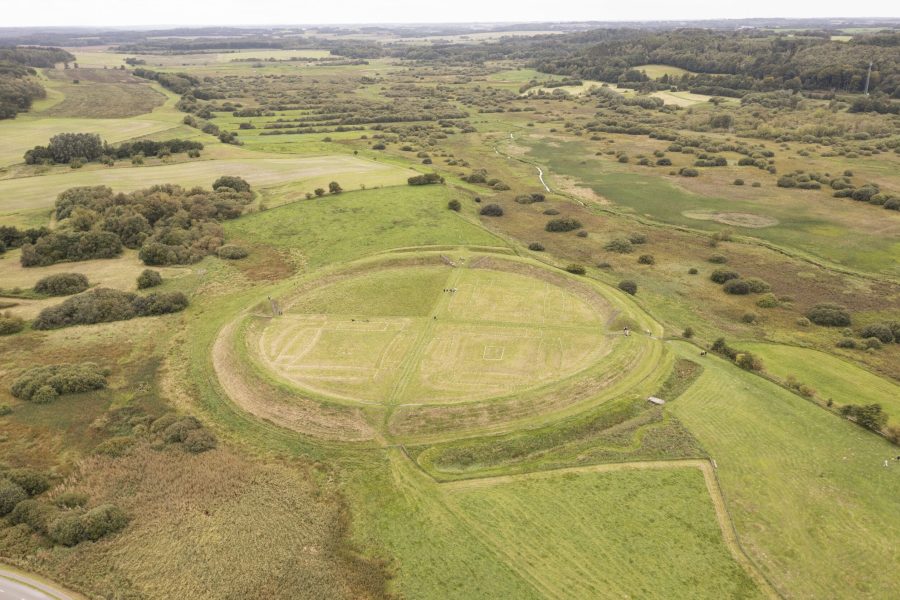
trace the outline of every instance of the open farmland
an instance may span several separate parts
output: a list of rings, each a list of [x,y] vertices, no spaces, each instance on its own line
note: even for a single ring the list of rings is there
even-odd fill
[[[413,173],[407,170],[346,156],[279,158],[248,156],[242,159],[203,160],[165,165],[138,167],[126,166],[110,169],[82,170],[42,176],[0,180],[0,192],[9,199],[0,203],[0,212],[9,213],[51,208],[59,193],[74,186],[105,185],[117,191],[127,192],[157,184],[174,183],[185,187],[207,185],[220,176],[241,173],[254,185],[261,188],[291,182],[302,182],[309,193],[335,179],[342,180],[349,186],[369,183],[373,186],[402,184]]]
[[[839,407],[846,404],[856,404],[863,405],[877,403],[881,405],[893,423],[900,424],[900,386],[892,380],[867,371],[844,359],[810,349],[772,344],[748,344],[746,349],[759,355],[765,363],[767,371],[784,382],[795,381],[810,386],[821,403],[831,401]]]
[[[817,598],[824,594],[839,597],[885,597],[895,595],[900,584],[892,573],[875,568],[882,560],[897,561],[899,551],[894,541],[900,533],[900,524],[894,515],[893,499],[900,491],[900,481],[893,470],[882,467],[883,460],[896,453],[894,447],[779,387],[710,357],[699,380],[673,406],[673,411],[695,434],[717,463],[719,477],[738,532],[748,552],[780,590],[794,589],[800,573],[816,573],[815,579],[806,583],[803,592],[793,592],[796,597]],[[870,565],[864,577],[846,561],[852,555],[854,564]],[[690,346],[680,343],[673,348],[680,354],[695,354]],[[803,422],[802,432],[793,426]],[[813,538],[804,534],[815,529]]]
[[[21,119],[0,122],[0,168],[23,162],[24,153],[36,145],[44,144],[54,135],[67,132],[97,133],[111,144],[168,130],[177,127],[176,122],[152,118],[128,119],[53,118],[38,117],[34,119]]]
[[[611,24],[574,23],[220,27],[141,30],[0,28],[0,561],[89,598],[455,599],[486,598],[872,599],[899,597],[900,467],[900,108],[900,21],[852,18]]]
[[[552,472],[517,477],[475,480],[447,485],[449,501],[507,564],[536,588],[544,598],[587,597],[627,594],[619,582],[628,581],[628,589],[639,589],[642,596],[665,598],[686,595],[714,598],[731,597],[758,598],[767,597],[726,548],[700,468],[661,468],[657,470],[596,470]],[[651,569],[627,559],[639,544],[638,554],[661,552],[670,558],[662,568]],[[669,529],[675,514],[682,520],[678,528]],[[530,542],[536,534],[543,541],[539,547]],[[566,510],[557,510],[564,501]]]

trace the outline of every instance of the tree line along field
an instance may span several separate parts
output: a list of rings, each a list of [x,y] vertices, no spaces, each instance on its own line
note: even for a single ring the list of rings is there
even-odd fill
[[[896,31],[837,32],[727,32],[713,30],[474,33],[307,31],[295,39],[264,32],[191,38],[98,34],[99,47],[65,39],[27,42],[64,46],[74,59],[32,67],[47,96],[0,124],[0,229],[11,243],[0,255],[0,325],[14,331],[0,338],[0,509],[0,559],[89,596],[393,598],[545,597],[886,598],[900,593],[891,565],[897,563],[897,374],[900,367],[900,215],[897,211]],[[127,244],[111,257],[24,267],[40,240],[96,240],[112,230]],[[106,144],[97,156],[25,164],[25,152],[61,133],[97,133]],[[73,364],[104,379],[92,390],[55,379],[40,395],[13,394],[41,368]],[[87,543],[62,533],[99,512],[122,517]],[[83,273],[88,285],[69,297],[43,294],[41,279]],[[89,323],[41,330],[41,314],[65,303]],[[141,156],[109,157],[122,143],[195,143]],[[67,189],[86,185],[111,187],[76,209],[57,197]],[[856,66],[866,52],[877,58],[871,96],[863,97]],[[102,297],[122,319],[96,323],[78,312]],[[179,295],[184,310],[163,314],[145,308]],[[755,67],[736,73],[737,56],[754,56]],[[59,244],[58,252],[90,252],[86,246]],[[142,232],[129,238],[125,217]]]

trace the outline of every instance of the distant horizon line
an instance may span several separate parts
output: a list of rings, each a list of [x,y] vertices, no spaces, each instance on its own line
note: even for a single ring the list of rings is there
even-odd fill
[[[631,24],[729,22],[764,21],[824,22],[831,21],[883,21],[900,23],[900,16],[833,16],[811,17],[775,17],[758,16],[754,17],[724,17],[661,19],[630,19],[626,18],[602,20],[592,19],[543,20],[483,21],[451,21],[383,22],[259,23],[251,24],[213,23],[166,23],[144,24],[59,25],[28,24],[5,26],[0,26],[0,31],[31,28],[58,29],[101,29],[105,28],[124,29],[198,29],[216,27],[239,29],[268,28],[306,28],[329,27],[343,28],[360,27],[439,26],[496,26],[549,24],[553,25],[625,23]]]

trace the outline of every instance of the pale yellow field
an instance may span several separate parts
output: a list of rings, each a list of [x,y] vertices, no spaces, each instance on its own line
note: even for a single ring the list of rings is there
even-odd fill
[[[243,50],[232,52],[215,52],[195,54],[177,54],[167,55],[119,53],[110,51],[105,47],[92,46],[80,48],[76,47],[65,48],[75,56],[80,67],[97,68],[116,68],[124,64],[124,60],[129,57],[133,57],[146,61],[145,67],[170,67],[208,65],[228,63],[236,59],[259,59],[264,60],[270,58],[281,60],[297,57],[310,58],[322,58],[330,56],[330,52],[326,50],[307,49],[289,50],[272,49],[268,50]]]
[[[36,177],[28,177],[0,180],[0,214],[51,208],[59,193],[71,187],[105,185],[117,191],[128,192],[158,184],[170,183],[185,186],[210,186],[217,177],[224,175],[240,175],[256,188],[303,180],[308,183],[309,191],[327,184],[331,180],[346,182],[350,180],[365,182],[367,176],[377,179],[378,185],[405,184],[412,171],[377,162],[342,155],[294,158],[255,157],[249,151],[246,158],[203,160],[165,165],[139,167],[125,166],[112,168],[95,166]]]
[[[672,104],[677,106],[686,107],[702,103],[708,102],[712,96],[698,94],[694,94],[689,92],[672,92],[661,91],[650,94],[661,99],[667,104]]]
[[[99,134],[106,142],[115,143],[175,128],[180,124],[173,120],[162,120],[150,117],[114,119],[66,118],[45,118],[22,115],[15,119],[0,121],[0,167],[7,166],[24,162],[24,153],[35,146],[48,144],[50,138],[56,134],[70,132]]]
[[[87,275],[91,286],[104,287],[130,291],[136,290],[136,278],[146,267],[138,258],[136,250],[125,250],[119,258],[59,263],[44,267],[22,267],[19,258],[22,251],[15,249],[0,256],[0,288],[7,290],[18,288],[25,290],[32,288],[38,280],[50,275],[61,273],[81,273]],[[9,308],[10,312],[25,319],[32,319],[44,308],[61,302],[61,298],[52,298],[36,300],[28,299],[5,298],[6,302],[15,302],[16,306]],[[191,273],[192,267],[152,267],[160,272],[164,279],[175,279]]]
[[[691,71],[670,65],[654,64],[638,65],[634,67],[635,70],[645,72],[648,77],[655,79],[667,75],[670,77],[679,77],[690,72]]]
[[[593,80],[583,80],[581,85],[565,86],[550,88],[543,87],[530,89],[526,94],[534,94],[538,89],[546,93],[552,93],[556,90],[561,90],[572,95],[581,95],[596,87],[603,87],[604,82]]]

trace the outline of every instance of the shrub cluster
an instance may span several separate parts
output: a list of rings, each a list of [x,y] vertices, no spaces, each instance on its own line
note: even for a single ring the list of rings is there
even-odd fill
[[[157,271],[149,269],[145,269],[138,277],[136,282],[138,289],[145,289],[158,286],[162,284],[162,275]]]
[[[710,280],[718,284],[723,284],[731,280],[735,280],[740,278],[739,273],[730,270],[720,269],[715,269],[710,276]]]
[[[13,396],[20,399],[37,403],[47,403],[61,395],[86,392],[106,388],[108,371],[91,362],[84,363],[64,364],[35,367],[26,371],[17,378],[11,387],[10,391]]]
[[[445,180],[443,177],[436,173],[428,173],[419,175],[408,178],[408,184],[413,186],[424,185],[443,184]]]
[[[647,236],[643,234],[639,233],[633,233],[628,235],[627,239],[630,243],[635,245],[639,245],[647,243]]]
[[[98,160],[104,152],[104,144],[99,135],[88,133],[62,133],[52,136],[47,146],[38,146],[26,152],[24,157],[26,164],[37,164],[43,162],[69,163],[75,160],[90,162]]]
[[[868,339],[874,338],[885,344],[894,342],[900,344],[900,321],[890,321],[870,324],[861,328],[858,333],[860,337]]]
[[[635,295],[638,289],[637,285],[634,281],[630,280],[624,280],[619,282],[618,287],[621,290],[631,295]]]
[[[486,169],[477,169],[467,176],[463,176],[461,180],[475,184],[484,184],[496,190],[501,191],[510,190],[509,186],[498,179],[494,178],[488,178]]]
[[[118,507],[110,504],[104,504],[88,510],[84,508],[88,501],[87,495],[70,492],[62,493],[50,502],[35,498],[50,489],[51,479],[43,473],[25,468],[0,471],[0,516],[5,516],[10,525],[26,525],[35,533],[46,536],[55,544],[73,546],[88,540],[95,541],[111,533],[117,532],[127,525],[128,519]]]
[[[750,293],[750,286],[746,281],[739,279],[730,279],[723,284],[723,292],[734,295],[746,295]]]
[[[623,254],[629,253],[633,251],[632,241],[622,238],[618,238],[610,241],[604,247],[606,250]]]
[[[39,266],[46,266],[60,262],[112,258],[122,253],[122,243],[120,237],[113,232],[105,231],[55,231],[37,239],[34,244],[27,243],[23,245],[20,260],[21,264],[26,267]]]
[[[88,278],[84,275],[79,273],[59,273],[42,278],[34,285],[34,291],[40,294],[52,296],[63,296],[75,294],[85,291],[89,286]]]
[[[780,302],[774,294],[770,293],[766,293],[761,297],[757,300],[756,305],[762,308],[774,308],[779,306]]]
[[[851,317],[846,308],[836,304],[828,303],[820,303],[811,308],[805,315],[811,322],[821,326],[844,327],[851,325]]]
[[[498,217],[504,214],[503,208],[499,204],[491,203],[493,204],[488,204],[482,207],[480,214],[484,216]]]
[[[549,232],[567,232],[579,229],[582,227],[581,222],[573,218],[556,218],[558,219],[553,219],[547,222],[544,229]]]
[[[0,516],[4,516],[8,514],[21,502],[28,498],[27,494],[21,486],[5,477],[0,477]]]
[[[124,512],[116,506],[109,504],[104,504],[89,510],[75,509],[65,511],[50,523],[47,529],[47,535],[54,543],[65,546],[74,546],[85,541],[96,541],[107,535],[120,531],[127,525],[128,519]]]
[[[230,244],[226,244],[217,249],[217,254],[219,258],[231,260],[236,260],[246,258],[249,254],[247,250],[241,246]]]
[[[8,226],[0,225],[0,245],[7,250],[20,247],[27,243],[33,244],[41,237],[50,233],[49,229],[45,227],[35,228],[20,230],[13,226]]]
[[[840,408],[840,414],[846,418],[855,422],[861,426],[874,431],[879,432],[884,428],[887,423],[888,417],[882,408],[880,404],[875,403],[861,406],[850,404],[845,405]]]
[[[545,195],[541,193],[530,193],[532,194],[517,195],[515,199],[516,202],[522,204],[529,204],[541,202],[545,202]]]
[[[746,370],[757,371],[761,371],[763,367],[762,361],[750,352],[741,352],[729,346],[726,342],[724,338],[720,338],[715,341],[711,347],[711,351],[730,360],[740,367]]]
[[[21,317],[15,316],[10,312],[8,311],[0,316],[0,336],[9,335],[20,332],[24,329],[25,322]]]
[[[214,435],[197,419],[191,416],[179,416],[174,413],[166,413],[152,422],[150,426],[150,432],[153,436],[157,445],[181,444],[186,451],[193,453],[199,453],[214,449],[217,445],[217,441]]]
[[[219,221],[238,217],[254,198],[248,184],[239,177],[224,176],[218,179],[212,192],[198,188],[188,190],[172,185],[160,185],[126,194],[117,194],[105,186],[72,188],[60,194],[56,202],[56,216],[61,228],[22,245],[22,266],[43,266],[59,262],[113,257],[119,254],[123,247],[140,249],[139,256],[147,265],[184,264],[194,262],[216,251],[223,243],[224,233]]]
[[[99,323],[126,320],[136,317],[159,315],[181,311],[188,305],[188,298],[181,292],[168,292],[154,293],[144,296],[112,289],[100,288],[69,298],[61,304],[43,309],[32,325],[35,329],[54,329],[74,325]]]
[[[199,151],[204,148],[203,143],[192,140],[172,139],[165,141],[140,140],[120,144],[116,146],[110,146],[97,135],[88,133],[64,133],[52,137],[47,146],[37,146],[25,153],[24,158],[26,164],[58,163],[63,164],[103,161],[111,165],[114,160],[138,157],[165,157],[171,154],[188,153],[192,156],[199,156]]]
[[[225,175],[216,179],[212,185],[213,190],[218,191],[226,188],[241,193],[251,193],[251,187],[249,183],[241,177]]]

